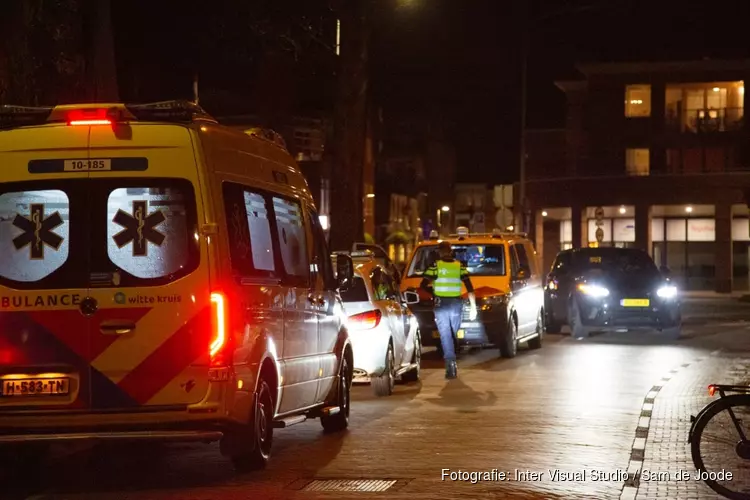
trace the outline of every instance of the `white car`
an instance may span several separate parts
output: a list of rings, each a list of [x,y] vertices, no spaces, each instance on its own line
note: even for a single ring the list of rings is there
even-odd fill
[[[417,318],[412,314],[393,279],[369,252],[351,252],[354,263],[354,273],[353,282],[347,290],[341,293],[345,312],[348,317],[348,330],[353,349],[353,383],[370,382],[376,396],[392,395],[397,378],[405,382],[419,381],[420,376],[421,342]]]

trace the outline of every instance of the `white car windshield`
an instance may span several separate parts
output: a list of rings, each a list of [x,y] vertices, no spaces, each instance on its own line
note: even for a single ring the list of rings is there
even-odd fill
[[[506,272],[505,251],[503,244],[492,244],[488,245],[452,245],[453,254],[466,268],[471,276],[505,276]],[[415,254],[408,271],[408,277],[417,277],[422,275],[426,269],[438,259],[437,244],[419,248]]]

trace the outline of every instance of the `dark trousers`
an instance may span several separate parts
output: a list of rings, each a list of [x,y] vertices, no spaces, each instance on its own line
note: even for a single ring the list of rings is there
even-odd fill
[[[437,297],[435,300],[434,314],[437,328],[438,328],[443,352],[444,361],[456,361],[456,356],[454,344],[454,340],[461,323],[463,308],[463,300],[460,298],[443,298]]]

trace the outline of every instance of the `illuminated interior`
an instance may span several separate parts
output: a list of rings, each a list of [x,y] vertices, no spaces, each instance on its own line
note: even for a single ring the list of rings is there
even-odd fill
[[[744,81],[735,81],[733,82],[714,82],[690,83],[666,86],[665,109],[667,123],[684,131],[723,131],[738,128],[744,115]]]

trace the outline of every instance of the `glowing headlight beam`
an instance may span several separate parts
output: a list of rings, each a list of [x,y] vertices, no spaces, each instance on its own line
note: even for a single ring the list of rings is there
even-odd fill
[[[601,298],[609,296],[609,289],[597,285],[585,284],[579,284],[578,289],[583,293],[587,295],[592,297]]]
[[[672,298],[676,296],[677,294],[677,288],[674,286],[663,286],[657,290],[657,295],[662,298]]]

